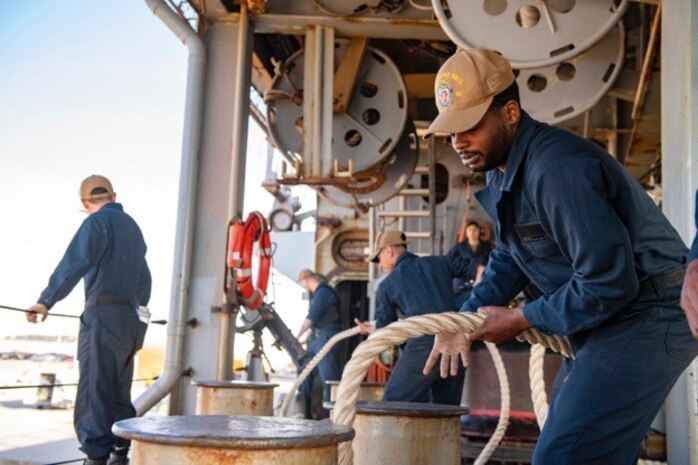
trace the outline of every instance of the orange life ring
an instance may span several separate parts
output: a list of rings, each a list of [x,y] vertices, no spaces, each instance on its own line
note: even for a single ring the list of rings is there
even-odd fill
[[[250,310],[257,310],[262,304],[265,296],[271,269],[271,243],[268,222],[260,212],[251,212],[245,222],[237,221],[230,224],[229,229],[227,263],[228,267],[234,271],[238,295],[242,304]],[[252,255],[255,241],[259,245],[260,258],[256,286],[252,278]]]

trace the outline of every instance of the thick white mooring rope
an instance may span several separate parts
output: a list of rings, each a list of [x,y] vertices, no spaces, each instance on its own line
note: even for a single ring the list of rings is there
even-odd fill
[[[284,399],[279,410],[279,416],[285,417],[291,402],[295,394],[301,385],[319,363],[330,351],[335,345],[343,340],[354,336],[360,334],[360,328],[357,326],[343,331],[336,334],[326,342],[322,348],[308,363],[301,372],[297,379],[291,387],[287,395]]]
[[[356,348],[350,360],[345,367],[338,389],[337,400],[332,417],[334,423],[352,426],[356,413],[355,408],[357,403],[360,385],[375,356],[390,347],[401,344],[408,339],[443,332],[471,332],[482,325],[485,316],[473,313],[441,313],[412,317],[394,323],[373,333],[370,337]],[[517,339],[534,344],[540,344],[568,357],[573,356],[568,341],[563,337],[546,335],[530,328],[520,334]],[[353,465],[353,456],[351,442],[339,444],[339,465]],[[502,396],[503,400],[508,396]]]
[[[352,425],[355,415],[355,408],[361,384],[375,356],[394,345],[398,345],[412,338],[439,332],[471,332],[482,324],[484,317],[478,314],[468,314],[445,313],[414,317],[394,323],[387,327],[377,331],[364,343],[357,348],[345,369],[338,390],[338,397],[333,416],[333,422]],[[544,379],[544,359],[546,347],[571,358],[572,354],[568,341],[563,337],[545,335],[534,330],[527,330],[516,338],[531,344],[531,354],[529,362],[529,372],[532,401],[538,424],[542,429],[548,414],[548,405]],[[485,465],[498,446],[507,429],[510,410],[510,390],[507,373],[496,345],[489,343],[485,344],[492,357],[500,384],[500,394],[501,398],[500,417],[494,433],[475,461],[473,465]],[[336,344],[361,332],[358,326],[339,333],[332,337],[304,368],[281,405],[279,415],[285,416],[295,393],[310,373]],[[339,465],[351,465],[353,461],[351,442],[340,444]],[[667,465],[662,461],[638,460],[638,465]],[[360,351],[358,350],[371,341],[370,347],[365,347]],[[359,373],[358,383],[354,373]],[[362,362],[365,358],[369,363]]]
[[[536,417],[540,430],[542,430],[548,414],[548,405],[547,396],[545,388],[544,375],[544,365],[545,347],[539,344],[531,345],[529,363],[529,377],[532,403]]]
[[[485,465],[500,443],[506,432],[509,422],[510,409],[511,401],[508,377],[501,355],[495,344],[484,342],[492,357],[498,377],[500,385],[500,398],[501,402],[500,409],[500,416],[495,430],[475,461],[473,465]]]
[[[500,443],[508,426],[511,400],[508,376],[498,349],[495,344],[485,343],[486,346],[492,357],[500,385],[500,396],[501,402],[500,415],[497,426],[492,436],[479,455],[474,465],[484,465]],[[287,416],[289,406],[293,397],[301,385],[312,371],[337,343],[360,333],[359,327],[355,327],[339,333],[332,337],[304,368],[284,399],[279,409],[278,416]]]

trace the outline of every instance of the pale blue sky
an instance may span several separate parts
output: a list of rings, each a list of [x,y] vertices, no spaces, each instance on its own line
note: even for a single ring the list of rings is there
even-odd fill
[[[140,225],[149,247],[148,256],[154,279],[153,295],[150,306],[155,318],[166,318],[168,314],[186,74],[186,49],[140,0],[115,1],[97,0],[37,0],[18,2],[0,0],[0,211],[0,304],[25,307],[34,303],[82,219],[77,192],[80,181],[92,172],[107,175],[112,181],[119,200]],[[76,321],[56,318],[28,329],[22,315],[0,310],[0,336],[28,333],[77,333]],[[246,210],[256,207],[267,214],[273,198],[259,187],[263,177],[264,163],[248,163]],[[54,307],[55,312],[79,314],[82,308],[83,294],[81,283],[68,298]],[[250,157],[259,160],[266,156],[265,136],[255,124],[250,124]],[[149,333],[164,332],[160,326]]]

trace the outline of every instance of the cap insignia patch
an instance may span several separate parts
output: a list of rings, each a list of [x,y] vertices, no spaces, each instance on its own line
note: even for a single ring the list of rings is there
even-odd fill
[[[502,81],[501,77],[499,73],[496,73],[488,78],[487,80],[487,84],[490,90],[490,91],[495,89]]]
[[[441,77],[438,83],[436,92],[440,103],[442,107],[447,107],[454,103],[454,90],[452,85],[450,79]]]

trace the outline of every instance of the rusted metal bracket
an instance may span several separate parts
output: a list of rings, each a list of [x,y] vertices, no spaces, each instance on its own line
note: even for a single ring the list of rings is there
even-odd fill
[[[239,307],[237,304],[225,303],[219,306],[211,306],[211,313],[215,314],[218,313],[235,314],[239,311]]]

